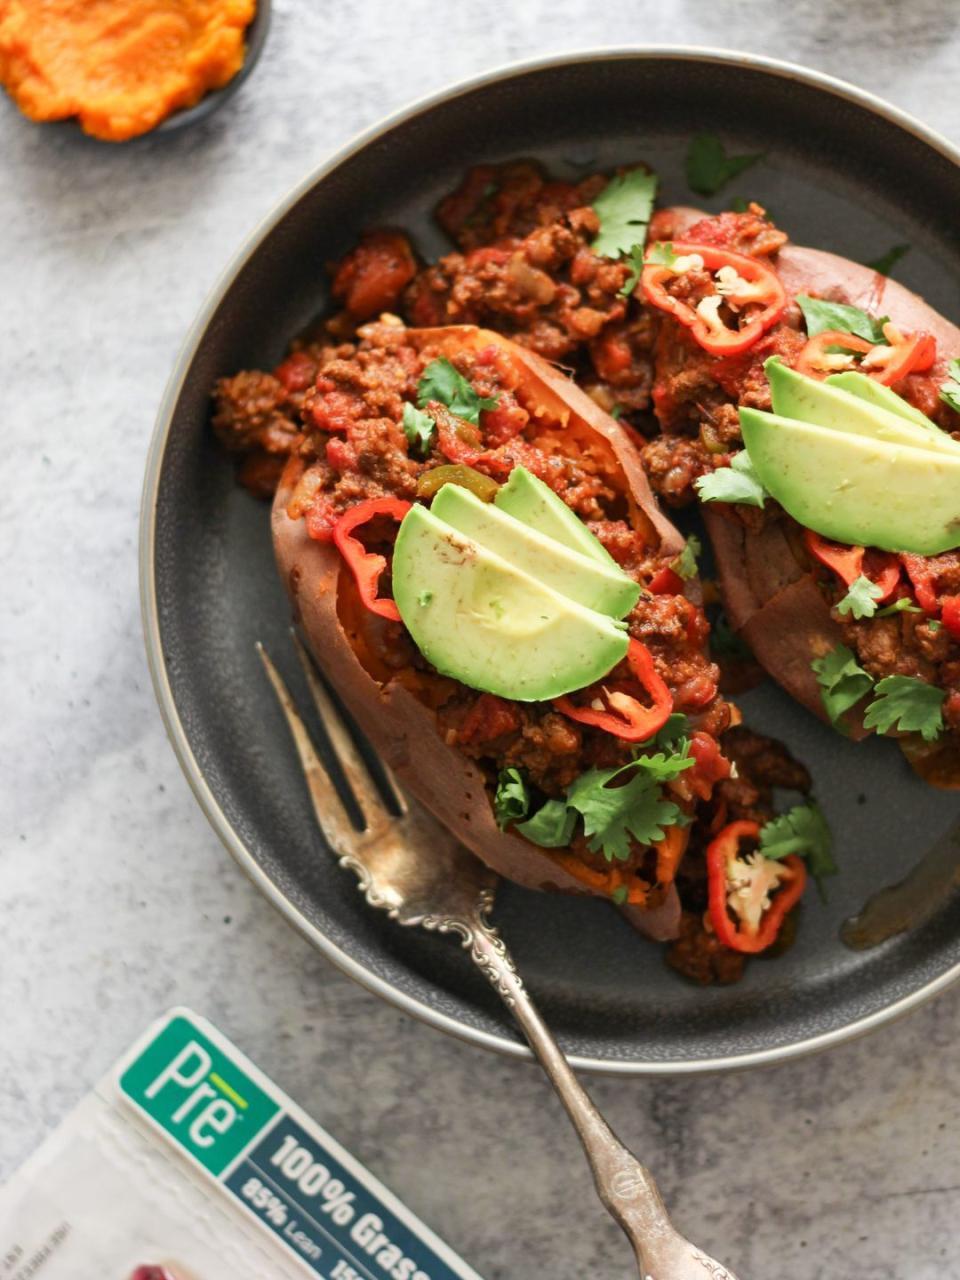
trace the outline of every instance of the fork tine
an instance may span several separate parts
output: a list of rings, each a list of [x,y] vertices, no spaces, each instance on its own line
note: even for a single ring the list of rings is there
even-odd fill
[[[262,644],[258,641],[255,646],[288,724],[302,767],[318,825],[329,845],[340,855],[351,853],[359,837],[351,821],[350,816],[328,774],[316,750],[288,689]]]
[[[384,812],[384,799],[342,716],[318,675],[312,659],[296,631],[292,629],[292,637],[316,708],[335,755],[370,827],[375,816]],[[393,800],[400,814],[406,814],[407,807],[387,766],[380,762]]]

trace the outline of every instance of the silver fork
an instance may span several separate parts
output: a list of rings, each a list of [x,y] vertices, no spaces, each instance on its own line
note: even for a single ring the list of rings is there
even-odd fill
[[[385,911],[401,925],[460,935],[471,957],[510,1010],[563,1103],[583,1145],[601,1202],[629,1237],[643,1280],[736,1280],[732,1273],[682,1236],[672,1225],[652,1175],[615,1136],[577,1079],[526,990],[501,937],[488,921],[498,878],[413,800],[404,795],[384,765],[391,800],[400,816],[390,813],[349,732],[295,632],[295,643],[315,706],[335,756],[364,817],[365,829],[357,831],[323,765],[285,683],[261,644],[256,646],[293,736],[320,829],[342,865],[355,873],[368,904]]]

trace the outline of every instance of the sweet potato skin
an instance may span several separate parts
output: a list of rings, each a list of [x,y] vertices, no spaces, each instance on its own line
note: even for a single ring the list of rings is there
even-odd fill
[[[497,827],[483,775],[472,760],[445,744],[438,732],[434,713],[396,680],[381,683],[372,676],[360,660],[338,610],[342,561],[334,545],[310,539],[303,519],[292,519],[287,512],[300,463],[292,458],[285,471],[273,503],[271,525],[277,566],[290,596],[296,618],[322,671],[365,733],[404,786],[473,852],[502,876],[528,888],[582,894],[594,892],[540,848]],[[578,429],[588,429],[605,440],[617,460],[639,514],[664,554],[679,554],[685,538],[661,514],[647,482],[636,448],[626,431],[545,360],[488,331],[465,327],[456,329],[409,331],[413,342],[450,351],[495,342],[505,346],[525,368],[534,387],[551,413],[561,408]],[[671,898],[666,910],[631,911],[631,921],[647,933],[668,936],[675,912]],[[649,914],[649,928],[644,928],[644,917]]]

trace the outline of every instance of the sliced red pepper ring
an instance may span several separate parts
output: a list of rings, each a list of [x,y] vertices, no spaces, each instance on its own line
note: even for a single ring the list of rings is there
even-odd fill
[[[362,602],[369,610],[391,621],[401,621],[400,614],[394,600],[376,598],[381,576],[387,565],[386,557],[377,553],[369,552],[353,534],[358,527],[379,516],[391,517],[399,522],[411,507],[411,502],[394,498],[377,498],[361,502],[344,513],[333,527],[333,539],[340,553],[355,579]]]
[[[799,373],[821,380],[830,374],[855,367],[884,385],[891,385],[912,373],[928,370],[936,360],[936,339],[925,332],[903,336],[896,327],[888,323],[883,327],[887,343],[873,343],[851,334],[838,331],[824,331],[810,338],[801,353],[796,368]],[[829,351],[830,347],[841,347],[843,351]]]
[[[739,820],[725,826],[708,846],[706,855],[708,878],[708,906],[710,922],[719,941],[731,949],[745,954],[755,954],[765,950],[775,942],[785,917],[803,894],[807,875],[803,861],[794,853],[781,860],[768,859],[758,850],[744,857],[739,856],[742,842],[759,840],[760,824],[749,820]]]
[[[941,617],[943,625],[953,639],[960,641],[960,595],[943,597]]]
[[[818,380],[824,380],[828,375],[853,368],[855,364],[851,355],[843,354],[852,352],[863,356],[872,351],[874,344],[857,336],[839,331],[826,330],[809,339],[801,351],[795,371]],[[843,352],[828,351],[829,347],[843,347]]]
[[[834,572],[848,588],[859,576],[866,576],[880,588],[882,594],[877,599],[878,604],[887,601],[896,590],[900,580],[900,563],[896,555],[860,546],[850,546],[830,540],[808,529],[803,529],[804,543],[811,556]]]
[[[738,355],[750,348],[781,316],[787,304],[786,291],[774,269],[768,263],[729,250],[690,242],[673,241],[672,246],[674,256],[693,259],[691,265],[698,266],[697,259],[714,277],[714,291],[706,295],[694,306],[672,295],[666,286],[680,273],[667,264],[651,263],[644,267],[641,277],[641,287],[645,298],[652,305],[666,312],[689,330],[699,345],[711,354],[723,357]],[[736,314],[748,306],[752,310],[742,312],[742,324],[735,328],[727,325],[718,313],[723,303]]]
[[[917,603],[927,614],[936,615],[940,609],[940,605],[936,590],[936,575],[926,557],[910,553],[901,553],[899,558],[909,577]]]
[[[883,385],[892,385],[909,374],[928,370],[935,363],[937,351],[935,337],[925,333],[917,333],[903,336],[892,324],[884,325],[884,336],[888,338],[888,345],[880,344],[861,361],[861,370],[868,373]]]
[[[572,720],[602,729],[626,741],[642,742],[654,735],[664,724],[673,710],[673,699],[669,689],[656,670],[652,655],[640,641],[631,638],[627,658],[632,674],[652,701],[649,706],[643,704],[619,682],[608,683],[602,686],[602,695],[594,699],[599,705],[578,706],[568,695],[553,700],[554,707]]]

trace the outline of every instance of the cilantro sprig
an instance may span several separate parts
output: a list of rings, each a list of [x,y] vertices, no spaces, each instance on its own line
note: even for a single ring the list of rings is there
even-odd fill
[[[517,822],[525,818],[529,811],[531,802],[529,787],[520,770],[514,767],[506,767],[499,772],[494,799],[494,810],[498,825],[502,831],[510,822]]]
[[[832,724],[837,727],[842,715],[856,704],[874,686],[871,677],[857,662],[854,654],[846,645],[840,644],[822,657],[813,660],[811,664],[821,690],[821,698]]]
[[[940,399],[956,411],[960,413],[960,359],[955,358],[948,363],[948,378],[939,388]]]
[[[645,251],[642,243],[638,243],[631,246],[628,255],[631,270],[623,286],[619,291],[618,296],[626,298],[632,295],[638,284],[645,264],[644,255]]]
[[[626,254],[631,254],[634,247],[643,245],[652,210],[658,182],[656,175],[641,168],[635,168],[613,177],[594,200],[593,207],[600,221],[600,230],[590,247],[599,256],[616,259]]]
[[[549,799],[531,818],[516,824],[516,830],[534,843],[547,847],[561,847],[569,844],[578,819],[582,819],[588,847],[592,852],[601,852],[607,861],[626,861],[630,856],[633,843],[651,844],[663,839],[666,828],[688,821],[679,806],[664,796],[662,784],[675,778],[695,763],[685,737],[650,754],[639,755],[625,764],[608,769],[590,769],[570,784],[563,799]]]
[[[892,729],[921,735],[925,741],[934,741],[944,729],[942,710],[947,692],[917,677],[893,675],[882,678],[875,685],[872,678],[857,662],[851,650],[841,643],[821,658],[814,660],[811,665],[817,677],[823,702],[832,723],[837,727],[841,716],[870,692],[874,695],[866,707],[863,719],[864,727],[883,735]]]
[[[481,397],[450,361],[442,357],[428,363],[417,385],[417,404],[422,410],[432,401],[437,401],[447,406],[454,415],[475,425],[479,425],[479,415],[482,410],[495,409],[498,403],[498,397]]]
[[[694,136],[689,145],[685,164],[687,182],[691,190],[702,196],[711,196],[716,194],[731,180],[764,158],[762,153],[739,155],[728,155],[724,145],[717,136],[705,133]]]
[[[850,585],[846,594],[835,606],[840,614],[849,615],[858,620],[873,617],[877,610],[877,601],[884,595],[883,588],[861,573]]]
[[[909,597],[904,596],[896,600],[890,604],[876,611],[876,617],[894,616],[899,613],[907,612],[912,613],[923,613],[923,609],[912,603]]]
[[[822,880],[838,871],[833,854],[832,835],[827,821],[818,805],[812,801],[805,805],[796,806],[765,824],[760,833],[760,851],[768,858],[779,860],[792,854],[805,858],[810,873],[817,883],[819,894],[825,898]]]
[[[406,402],[404,406],[401,424],[409,445],[413,451],[424,457],[429,453],[436,431],[436,425],[433,418],[429,414],[417,409],[412,403]]]
[[[889,317],[876,318],[859,308],[851,305],[798,294],[795,299],[804,316],[808,336],[812,337],[824,331],[833,330],[854,335],[874,344],[885,344],[887,340],[883,334],[883,326],[889,321]]]
[[[876,729],[880,734],[895,729],[905,732],[918,732],[925,741],[934,741],[943,730],[942,708],[947,692],[916,677],[893,675],[880,680],[876,686],[876,696],[869,706],[864,716],[864,727]]]
[[[729,467],[719,467],[711,473],[700,477],[694,483],[702,502],[715,502],[738,503],[762,508],[768,495],[755,471],[753,464],[746,449],[734,454]]]
[[[669,567],[682,579],[687,580],[696,577],[698,570],[698,558],[702,553],[702,545],[700,539],[695,535],[690,535],[687,539],[683,550],[671,563]]]
[[[517,824],[515,829],[532,842],[543,847],[564,847],[570,843],[578,814],[561,799],[550,799],[531,817],[525,821]]]

